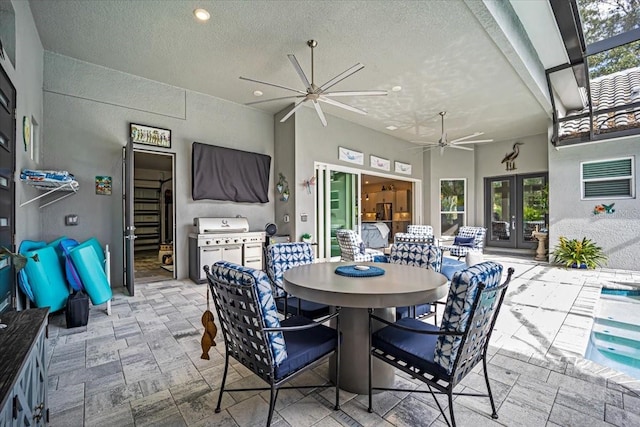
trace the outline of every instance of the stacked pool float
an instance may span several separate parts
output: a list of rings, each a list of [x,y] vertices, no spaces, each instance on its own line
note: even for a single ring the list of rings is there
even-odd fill
[[[51,312],[62,310],[65,306],[71,291],[83,291],[87,293],[93,305],[98,305],[109,301],[112,297],[112,293],[107,275],[107,267],[103,250],[100,244],[96,238],[91,238],[82,243],[65,237],[61,237],[51,242],[25,240],[20,244],[19,253],[28,258],[25,268],[20,271],[18,278],[19,286],[27,297],[38,307],[49,307]]]

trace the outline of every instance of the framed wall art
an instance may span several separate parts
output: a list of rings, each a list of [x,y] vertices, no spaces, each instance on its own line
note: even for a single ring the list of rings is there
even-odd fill
[[[412,167],[411,164],[395,161],[395,172],[404,174],[411,175],[412,171]]]
[[[354,163],[360,165],[364,165],[364,157],[363,153],[348,149],[343,147],[339,147],[339,160],[347,162]]]
[[[372,155],[370,155],[370,167],[372,168],[379,169],[387,171],[390,171],[390,160],[382,158]]]
[[[171,130],[132,123],[130,123],[130,133],[132,142],[135,143],[167,148],[171,148]]]

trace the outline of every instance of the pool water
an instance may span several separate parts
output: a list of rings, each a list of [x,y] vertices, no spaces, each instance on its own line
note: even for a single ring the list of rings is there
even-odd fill
[[[603,290],[596,310],[596,314],[588,348],[585,355],[586,358],[600,364],[622,372],[636,379],[640,379],[640,315],[640,297],[632,291],[628,292],[621,291],[613,292]]]

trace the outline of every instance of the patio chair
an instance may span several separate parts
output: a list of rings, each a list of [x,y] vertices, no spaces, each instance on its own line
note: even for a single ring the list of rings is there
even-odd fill
[[[336,231],[336,235],[341,252],[341,261],[370,262],[387,262],[387,258],[383,252],[374,249],[366,248],[359,235],[353,230],[341,229]]]
[[[439,273],[442,265],[442,252],[439,247],[427,244],[419,243],[397,243],[392,246],[389,261],[390,263],[414,266],[422,268],[431,269]],[[428,303],[406,307],[396,307],[396,320],[406,317],[423,318],[431,317],[436,315],[436,307],[435,302],[432,304]]]
[[[279,321],[268,277],[264,272],[225,261],[219,261],[213,265],[204,267],[216,310],[220,329],[223,335],[225,344],[225,366],[215,413],[220,413],[223,393],[235,391],[270,390],[269,409],[267,419],[267,427],[271,422],[279,389],[331,387],[329,383],[310,386],[282,386],[301,373],[317,366],[332,354],[336,354],[335,379],[335,409],[339,410],[339,383],[340,338],[339,307],[335,313],[317,322],[301,316],[295,316]],[[267,383],[270,387],[224,389],[231,356]],[[336,330],[321,324],[325,321],[335,318]]]
[[[424,243],[433,244],[434,240],[433,228],[429,225],[415,225],[411,224],[413,225],[408,225],[406,233],[394,233],[394,243],[399,243],[403,242],[410,243]]]
[[[460,258],[465,256],[469,251],[483,252],[485,237],[487,228],[481,227],[461,226],[457,236],[455,236],[454,241],[452,245],[442,245],[441,247],[443,251],[449,251],[450,255]]]
[[[315,258],[311,244],[307,243],[294,242],[292,243],[278,243],[270,245],[266,248],[266,271],[272,285],[272,291],[278,310],[285,315],[285,319],[289,314],[296,315],[302,315],[312,319],[324,316],[329,314],[329,306],[327,305],[300,299],[287,293],[283,287],[283,273],[293,267],[313,263]]]
[[[431,393],[439,409],[448,425],[456,426],[453,405],[453,395],[463,395],[489,397],[492,410],[492,418],[498,418],[490,386],[487,370],[486,356],[490,337],[509,283],[514,272],[513,268],[509,268],[506,280],[500,285],[503,266],[494,262],[489,261],[475,265],[455,274],[451,284],[440,328],[412,318],[404,318],[393,323],[374,315],[372,309],[369,310],[369,342],[370,346],[369,369],[369,402],[368,410],[372,413],[372,391],[379,388],[373,387],[371,382],[372,362],[373,357],[387,363],[419,380],[427,385],[427,390],[417,390],[383,389],[387,390]],[[485,379],[488,394],[468,393],[453,393],[453,388],[482,360]],[[435,394],[446,394],[448,398],[449,420]],[[373,321],[380,322],[387,325],[373,333]]]

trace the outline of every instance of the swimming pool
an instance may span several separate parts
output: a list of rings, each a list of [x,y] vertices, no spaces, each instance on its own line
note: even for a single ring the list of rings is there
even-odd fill
[[[585,355],[587,359],[622,372],[636,379],[640,379],[640,315],[640,297],[637,290],[629,291],[603,289],[596,310],[596,314],[589,344]]]

